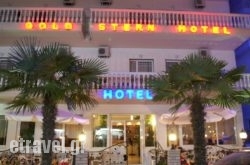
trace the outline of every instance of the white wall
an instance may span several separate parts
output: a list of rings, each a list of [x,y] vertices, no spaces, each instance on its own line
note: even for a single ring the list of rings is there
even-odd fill
[[[196,9],[194,6],[194,0],[113,0],[112,6],[104,7],[100,5],[100,0],[75,0],[75,5],[73,6],[64,6],[63,4],[63,0],[52,0],[54,1],[48,0],[21,0],[23,1],[17,0],[1,0],[0,2],[0,6],[9,7],[13,7],[17,6],[24,7],[66,7],[89,8],[112,8],[135,9],[143,9],[147,10],[148,9],[153,10],[151,9],[160,10],[175,10],[182,11],[184,10],[202,12],[229,12],[229,5],[227,0],[222,0],[218,1],[212,0],[203,0],[207,2],[205,2],[206,7],[202,9]]]
[[[109,58],[102,58],[102,59],[109,67],[109,71],[112,72],[129,72],[129,59],[154,59],[154,72],[160,72],[165,71],[165,61],[168,59],[176,60],[180,60],[182,59],[189,54],[197,52],[199,50],[191,49],[152,49],[132,48],[111,48],[111,57]],[[225,51],[213,50],[209,50],[209,53],[213,56],[220,60],[225,60],[228,64],[225,69],[229,69],[235,67],[236,65],[235,60],[235,56],[234,51]],[[97,58],[98,56],[98,48],[87,48],[73,47],[72,50],[75,55],[80,57],[81,58]],[[7,56],[10,48],[8,47],[0,47],[0,56]]]
[[[187,49],[147,49],[133,48],[135,49],[129,48],[126,49],[122,48],[111,48],[111,57],[109,58],[105,58],[103,59],[109,67],[109,71],[112,72],[128,72],[129,70],[129,59],[154,59],[154,72],[160,72],[165,71],[165,61],[168,59],[180,60],[182,59],[187,55],[197,52],[197,50]],[[226,67],[226,69],[232,68],[236,66],[235,62],[234,51],[227,51],[209,50],[209,53],[220,60],[225,60],[228,64]],[[98,53],[96,52],[98,52],[97,48],[72,48],[73,52],[78,56],[82,58],[96,58]]]

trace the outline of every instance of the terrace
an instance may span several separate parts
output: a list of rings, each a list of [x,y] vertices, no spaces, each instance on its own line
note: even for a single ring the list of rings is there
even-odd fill
[[[108,42],[113,47],[148,47],[149,45],[155,48],[164,48],[168,47],[175,48],[195,48],[200,47],[200,44],[207,45],[214,43],[210,48],[225,50],[232,50],[238,47],[242,43],[242,39],[246,40],[250,34],[249,30],[250,26],[250,16],[242,14],[220,13],[190,12],[192,11],[173,11],[151,10],[116,9],[92,8],[88,9],[78,8],[8,8],[0,8],[0,15],[1,29],[6,33],[1,33],[0,37],[5,39],[1,41],[1,45],[7,45],[11,43],[15,37],[19,37],[23,34],[13,34],[13,31],[24,31],[23,35],[32,34],[35,30],[37,35],[43,36],[47,39],[50,37],[59,41],[69,37],[71,46],[96,46]],[[147,43],[143,44],[136,40],[142,37],[140,32],[143,32],[144,38],[150,38]],[[73,28],[63,28],[63,23],[71,23]],[[51,31],[55,32],[66,31],[70,33],[50,33]],[[138,33],[116,33],[125,31],[136,32]],[[110,28],[100,29],[100,24]],[[155,28],[148,33],[148,26]],[[194,33],[198,42],[193,41]],[[26,23],[33,26],[28,28],[26,27]],[[176,28],[182,24],[180,31]],[[183,31],[184,25],[187,30]],[[118,39],[121,42],[114,42]],[[135,41],[131,43],[131,38]],[[190,43],[185,41],[190,39]],[[205,33],[207,37],[203,37]],[[186,35],[181,35],[185,32]]]

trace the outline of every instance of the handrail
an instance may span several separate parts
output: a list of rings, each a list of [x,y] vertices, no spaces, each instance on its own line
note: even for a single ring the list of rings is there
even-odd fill
[[[19,149],[17,152],[13,153],[9,147],[9,149],[1,150],[0,153],[0,161],[1,163],[12,164],[39,164],[40,161],[41,163],[41,155],[40,153],[32,152],[33,147],[36,147],[34,146],[24,146],[22,147],[16,147],[12,149]],[[67,161],[70,164],[72,164],[73,160],[73,155],[69,153],[60,152],[59,149],[57,153],[54,153],[53,159],[59,163],[59,162],[63,161],[63,162]],[[28,151],[26,151],[27,147],[28,147]]]
[[[73,23],[84,23],[84,15],[90,15],[90,23],[94,24],[97,23],[114,23],[123,24],[127,23],[136,24],[151,24],[169,26],[169,25],[206,26],[212,26],[227,27],[249,29],[250,27],[250,15],[243,14],[223,13],[198,12],[188,11],[176,11],[154,10],[127,9],[115,9],[93,8],[86,10],[82,8],[44,8],[14,7],[0,7],[0,22],[12,23],[25,22],[29,21],[32,22],[65,22],[69,21]]]
[[[88,151],[89,153],[89,163],[91,164],[95,162],[98,162],[99,164],[106,165],[119,164],[123,165],[127,165],[128,163],[128,161],[127,142],[121,142],[114,145],[112,145],[104,149],[97,151]],[[113,151],[110,151],[111,150]]]
[[[4,22],[8,23],[13,22],[11,23],[26,22],[56,22],[58,23],[63,22],[82,23],[83,19],[83,9],[81,8],[31,8],[27,7],[17,8],[12,7],[14,8],[7,7],[9,8],[0,8],[0,22]]]
[[[199,26],[214,26],[240,28],[245,28],[250,29],[250,15],[239,14],[225,13],[212,13],[204,12],[182,11],[176,11],[150,10],[116,9],[107,9],[91,8],[91,23],[120,23],[143,24],[167,25],[186,25],[190,26],[194,25]]]
[[[135,72],[125,72],[127,73],[121,72],[113,72],[104,75],[100,75],[98,79],[95,83],[92,84],[94,90],[95,89],[149,89],[148,82],[150,80],[155,76],[158,74],[154,72],[145,73]],[[241,75],[243,76],[242,77],[234,86],[235,89],[250,89],[250,74],[246,73]],[[2,87],[8,82],[7,78],[0,75],[0,87]]]
[[[127,142],[119,142],[119,143],[112,145],[106,148],[102,149],[98,151],[88,151],[91,152],[102,152],[115,146],[118,146],[124,144],[124,146],[127,146]]]

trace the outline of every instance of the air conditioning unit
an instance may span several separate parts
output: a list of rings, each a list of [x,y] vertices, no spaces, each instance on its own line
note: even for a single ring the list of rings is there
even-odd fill
[[[204,8],[205,6],[205,0],[194,0],[194,7],[197,8]]]
[[[109,58],[111,55],[110,51],[110,47],[108,46],[100,46],[98,49],[98,57],[101,58]]]
[[[203,56],[207,56],[209,53],[208,54],[208,49],[206,48],[200,48],[198,52],[199,54],[199,55]]]
[[[63,0],[63,4],[66,5],[74,5],[75,4],[75,0]]]
[[[100,4],[103,6],[110,6],[112,4],[112,0],[100,0]]]

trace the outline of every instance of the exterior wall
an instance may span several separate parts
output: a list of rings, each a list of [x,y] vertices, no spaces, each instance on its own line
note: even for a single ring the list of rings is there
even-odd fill
[[[186,55],[197,52],[197,50],[189,49],[155,49],[125,48],[111,48],[111,57],[109,58],[105,58],[103,59],[109,67],[109,71],[112,72],[129,72],[129,59],[154,59],[154,72],[160,72],[165,71],[165,60],[179,60],[183,59]],[[225,60],[228,64],[225,69],[229,69],[234,67],[236,66],[235,62],[234,51],[227,51],[209,50],[212,56],[216,57],[220,60]],[[75,54],[76,55],[82,58],[97,58],[98,54],[98,48],[73,48],[72,50]]]
[[[113,8],[134,9],[141,9],[145,10],[150,9],[150,10],[154,9],[159,10],[172,10],[187,11],[208,12],[220,12],[229,13],[229,5],[228,1],[224,0],[220,1],[206,0],[204,0],[205,4],[206,7],[202,9],[196,9],[194,6],[194,0],[168,0],[170,1],[162,0],[124,0],[126,1],[120,0],[113,0],[113,2],[111,6],[103,7],[106,8]],[[0,2],[0,6],[13,7],[66,7],[68,6],[63,5],[63,0],[56,0],[52,1],[48,0],[40,1],[25,0],[21,1],[13,0],[3,0]],[[68,7],[88,8],[99,8],[104,6],[101,6],[99,0],[75,0],[75,5]]]
[[[186,56],[192,53],[195,53],[199,50],[189,49],[152,49],[130,48],[111,48],[111,57],[109,58],[105,58],[101,59],[109,66],[109,72],[129,72],[129,59],[153,59],[154,61],[154,72],[160,72],[165,71],[165,60],[180,60],[184,58]],[[225,69],[227,70],[236,66],[235,62],[234,51],[225,51],[213,50],[209,50],[209,53],[213,56],[220,60],[225,60],[228,64]],[[81,58],[98,58],[98,48],[75,48],[75,47],[71,49],[75,55],[80,57]],[[8,56],[9,48],[10,47],[0,47],[0,55],[4,56]]]

